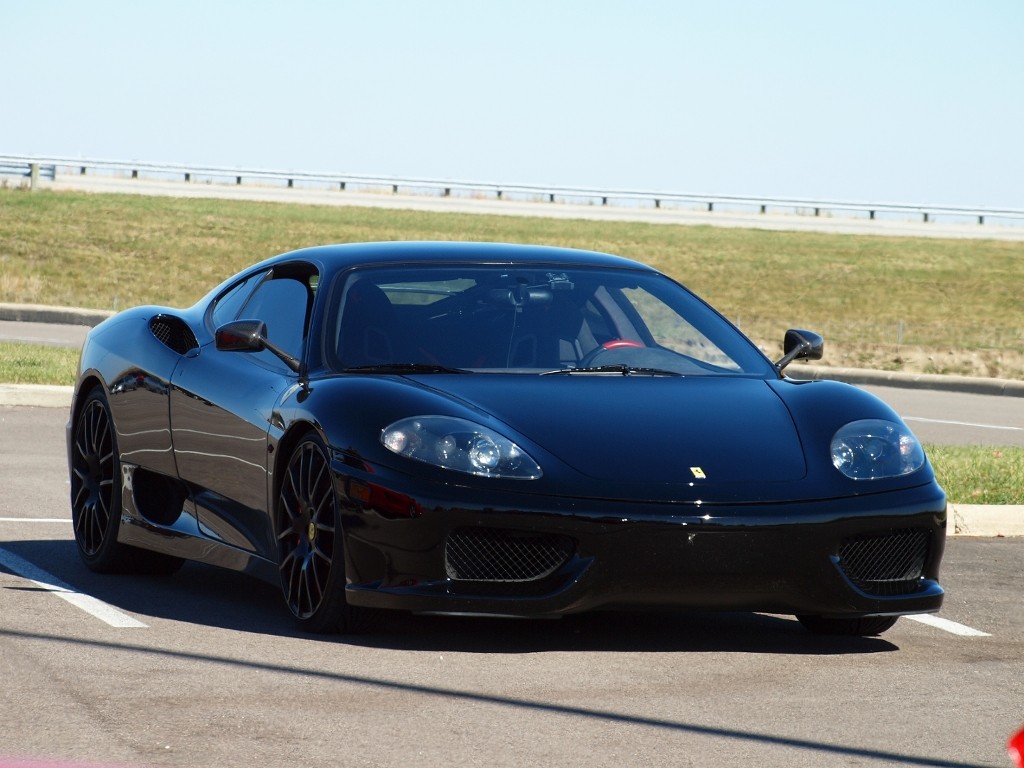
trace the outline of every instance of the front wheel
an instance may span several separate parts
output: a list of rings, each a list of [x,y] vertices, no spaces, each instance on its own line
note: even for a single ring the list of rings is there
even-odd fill
[[[82,560],[93,571],[104,573],[125,570],[128,558],[127,548],[116,541],[119,528],[122,486],[116,438],[108,404],[101,390],[94,390],[88,396],[75,421],[71,460],[71,506],[75,540]]]
[[[95,389],[87,397],[74,424],[70,471],[71,505],[74,534],[80,557],[89,569],[99,573],[133,573],[168,575],[177,571],[183,563],[182,559],[161,553],[141,550],[118,542],[122,503],[122,479],[115,427],[107,400],[101,390]]]
[[[314,633],[357,632],[365,629],[370,612],[348,605],[345,599],[345,576],[343,542],[338,505],[325,445],[318,435],[311,433],[301,440],[290,456],[282,479],[275,510],[275,531],[277,539],[281,585],[286,603],[301,627]]]
[[[831,618],[809,615],[800,615],[796,618],[806,629],[815,634],[846,636],[874,636],[882,634],[893,626],[900,617],[894,616],[873,616],[857,618]]]

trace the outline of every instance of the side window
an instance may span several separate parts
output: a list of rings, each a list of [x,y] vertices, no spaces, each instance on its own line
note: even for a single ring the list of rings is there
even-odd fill
[[[263,320],[267,327],[267,338],[296,358],[302,356],[304,339],[312,297],[312,290],[308,283],[289,277],[268,279],[261,283],[238,314],[239,319]],[[273,354],[266,351],[258,354],[265,359],[280,362]]]
[[[214,329],[219,327],[237,318],[239,311],[255,287],[267,273],[263,272],[250,277],[230,288],[215,301],[210,318]]]

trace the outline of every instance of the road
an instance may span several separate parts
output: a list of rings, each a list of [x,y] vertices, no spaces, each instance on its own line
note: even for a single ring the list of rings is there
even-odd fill
[[[924,389],[863,385],[862,387],[881,398],[896,410],[918,437],[925,443],[944,445],[979,445],[1024,447],[1024,398]]]
[[[83,325],[27,322],[0,320],[0,340],[70,348],[80,348],[90,327]]]
[[[840,640],[811,637],[789,617],[754,614],[600,614],[548,622],[396,616],[370,637],[322,638],[296,633],[275,587],[229,572],[189,563],[171,578],[96,576],[78,562],[68,516],[62,409],[0,407],[0,679],[0,760],[27,757],[132,766],[337,765],[352,766],[693,765],[824,766],[1007,766],[1004,741],[1024,720],[1024,613],[1020,601],[1024,539],[949,539],[943,577],[950,595],[940,617],[987,634],[968,637],[905,618],[883,638]]]
[[[949,592],[941,617],[954,623],[947,628],[905,619],[882,638],[838,641],[811,637],[787,617],[752,614],[604,614],[546,622],[395,616],[372,637],[315,638],[295,632],[275,588],[229,572],[188,564],[173,578],[99,577],[85,570],[77,560],[69,521],[63,435],[64,409],[0,407],[0,734],[0,759],[33,758],[135,766],[237,765],[468,766],[536,765],[1006,766],[1005,738],[1024,722],[1024,610],[1021,606],[1023,539],[949,539],[942,580]],[[889,401],[925,441],[1021,444],[1023,399],[869,387]],[[558,205],[563,216],[606,216],[605,211]],[[715,214],[716,222],[748,227],[741,217]],[[357,198],[334,193],[332,202],[366,204]],[[535,202],[516,215],[536,215]],[[390,199],[385,205],[420,205]],[[939,229],[918,225],[918,235]]]

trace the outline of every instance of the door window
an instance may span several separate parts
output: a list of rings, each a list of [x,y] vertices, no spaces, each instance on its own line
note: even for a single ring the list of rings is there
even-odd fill
[[[274,277],[261,283],[237,315],[237,319],[261,320],[267,325],[267,339],[294,357],[301,359],[311,306],[313,291],[308,281],[290,277]],[[263,360],[273,360],[276,365],[284,365],[277,357],[268,351],[257,353]]]

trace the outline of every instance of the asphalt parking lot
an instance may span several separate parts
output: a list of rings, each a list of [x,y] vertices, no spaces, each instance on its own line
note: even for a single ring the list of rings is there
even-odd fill
[[[809,635],[790,617],[756,614],[602,613],[545,622],[395,615],[370,636],[326,638],[296,632],[275,588],[237,574],[192,564],[171,578],[96,576],[79,564],[69,522],[61,408],[0,407],[0,617],[0,760],[30,758],[110,765],[407,765],[819,765],[1006,766],[1005,739],[1024,722],[1024,611],[1021,604],[1023,538],[949,538],[942,577],[949,594],[938,625],[905,618],[881,638],[831,640]]]
[[[171,578],[100,577],[87,571],[78,560],[70,528],[63,437],[63,409],[0,406],[0,757],[0,768],[27,760],[83,766],[316,765],[373,766],[665,765],[854,766],[1008,766],[1005,739],[1024,722],[1024,608],[1022,604],[1024,538],[949,538],[943,574],[948,600],[935,621],[902,620],[881,638],[835,640],[808,635],[790,617],[755,614],[606,613],[545,622],[396,615],[370,636],[326,638],[296,633],[275,587],[193,563]],[[966,428],[975,442],[1019,440],[1023,426],[1018,405],[999,416],[958,414],[943,400],[926,413],[915,398],[913,407],[894,404],[925,439],[960,441]],[[0,335],[32,333],[25,342],[79,345],[86,329],[72,324],[70,341],[50,327],[30,330],[25,323],[0,324]],[[751,226],[735,216],[724,224]],[[776,226],[760,217],[755,226]]]

